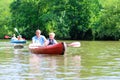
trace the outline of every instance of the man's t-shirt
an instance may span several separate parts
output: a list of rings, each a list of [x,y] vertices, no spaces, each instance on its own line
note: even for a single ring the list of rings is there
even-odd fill
[[[46,40],[45,36],[41,35],[39,39],[37,36],[34,36],[32,39],[33,43],[39,44],[39,45],[43,46]]]

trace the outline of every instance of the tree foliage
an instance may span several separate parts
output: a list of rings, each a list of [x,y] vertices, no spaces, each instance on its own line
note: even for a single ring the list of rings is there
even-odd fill
[[[10,17],[10,21],[9,19],[5,20],[5,15],[0,13],[0,15],[4,15],[4,17],[1,18],[0,21],[2,20],[2,22],[0,22],[0,26],[2,26],[7,23],[8,25],[9,23],[9,28],[11,29],[15,27],[18,28],[19,32],[28,39],[32,39],[31,38],[34,34],[36,29],[41,29],[43,35],[44,34],[47,38],[49,32],[55,32],[56,34],[56,38],[59,39],[73,39],[92,40],[118,40],[120,37],[120,1],[118,0],[50,0],[15,0],[11,3],[10,8],[10,14],[12,14],[12,16]],[[2,28],[8,28],[8,26],[4,27]]]
[[[99,24],[97,30],[98,36],[97,34],[97,38],[107,40],[118,40],[120,37],[120,0],[113,0],[115,1],[111,0],[105,0],[102,7],[104,8],[100,11],[99,22],[98,20]]]
[[[0,35],[1,33],[0,38],[3,38],[5,36],[3,35],[10,34],[11,34],[11,30],[10,25],[9,23],[11,19],[11,15],[9,7],[11,2],[13,1],[11,0],[0,0]]]

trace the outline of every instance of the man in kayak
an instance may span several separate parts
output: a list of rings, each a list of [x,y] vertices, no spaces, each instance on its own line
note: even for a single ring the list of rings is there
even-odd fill
[[[55,33],[51,32],[50,34],[49,32],[49,39],[47,40],[47,44],[50,45],[57,44],[57,41],[53,38],[55,37]]]
[[[36,31],[36,36],[32,37],[32,43],[35,44],[37,45],[35,46],[46,46],[47,42],[46,44],[47,40],[45,37],[46,36],[41,35],[41,31],[39,29],[37,30]]]

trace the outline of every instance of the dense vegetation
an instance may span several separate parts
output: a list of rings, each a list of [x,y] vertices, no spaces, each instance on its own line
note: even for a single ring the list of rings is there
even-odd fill
[[[10,31],[11,26],[10,28],[11,24],[10,26],[11,15],[9,5],[10,7],[11,0],[0,0],[0,38],[4,38],[4,35],[9,34],[11,34],[11,29]]]
[[[27,39],[31,39],[31,37],[36,34],[34,34],[36,29],[41,29],[42,33],[43,34],[47,37],[48,33],[51,32],[51,31],[56,33],[56,38],[59,39],[70,39],[89,40],[116,40],[120,39],[120,0],[50,0],[12,0],[5,0],[7,1],[1,0],[0,3],[0,24],[1,30],[0,28],[1,39],[5,34],[12,35],[14,32],[15,34],[14,28],[16,27],[22,35],[26,37]],[[7,6],[3,4],[8,4]]]

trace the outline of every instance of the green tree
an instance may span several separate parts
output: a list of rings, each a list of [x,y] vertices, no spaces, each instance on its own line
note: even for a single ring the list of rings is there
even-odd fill
[[[95,40],[97,36],[96,32],[97,33],[98,26],[100,22],[99,21],[100,14],[99,14],[102,8],[102,6],[99,2],[99,0],[90,0],[90,19],[89,30],[91,30],[91,35],[92,33],[91,38],[93,40]]]
[[[70,21],[70,31],[71,39],[83,39],[88,38],[87,35],[88,31],[88,27],[90,20],[89,22],[90,14],[90,10],[89,9],[90,5],[88,1],[89,0],[80,0],[72,1],[74,0],[69,0],[69,3],[70,7],[68,7],[68,12],[69,10],[68,14],[68,18]]]
[[[120,15],[120,3],[119,5],[120,1],[118,0],[84,0],[51,0],[53,1],[45,0],[14,0],[10,7],[12,15],[11,21],[11,25],[13,28],[16,27],[18,28],[22,35],[29,39],[33,36],[36,29],[41,29],[43,34],[47,36],[50,31],[55,32],[56,34],[57,39],[82,39],[86,40],[105,39],[111,39],[116,40],[120,38],[120,19],[119,21]]]
[[[12,1],[13,0],[0,0],[0,35],[1,33],[0,38],[4,38],[4,35],[7,35],[11,34],[11,28],[9,24],[9,23],[11,19],[11,15],[10,11],[9,6]]]
[[[100,13],[99,22],[99,27],[97,29],[97,34],[99,39],[110,40],[118,40],[120,37],[120,1],[118,0],[113,0],[115,1],[111,0],[106,0],[103,2],[104,1],[101,2],[103,7],[103,8]]]

